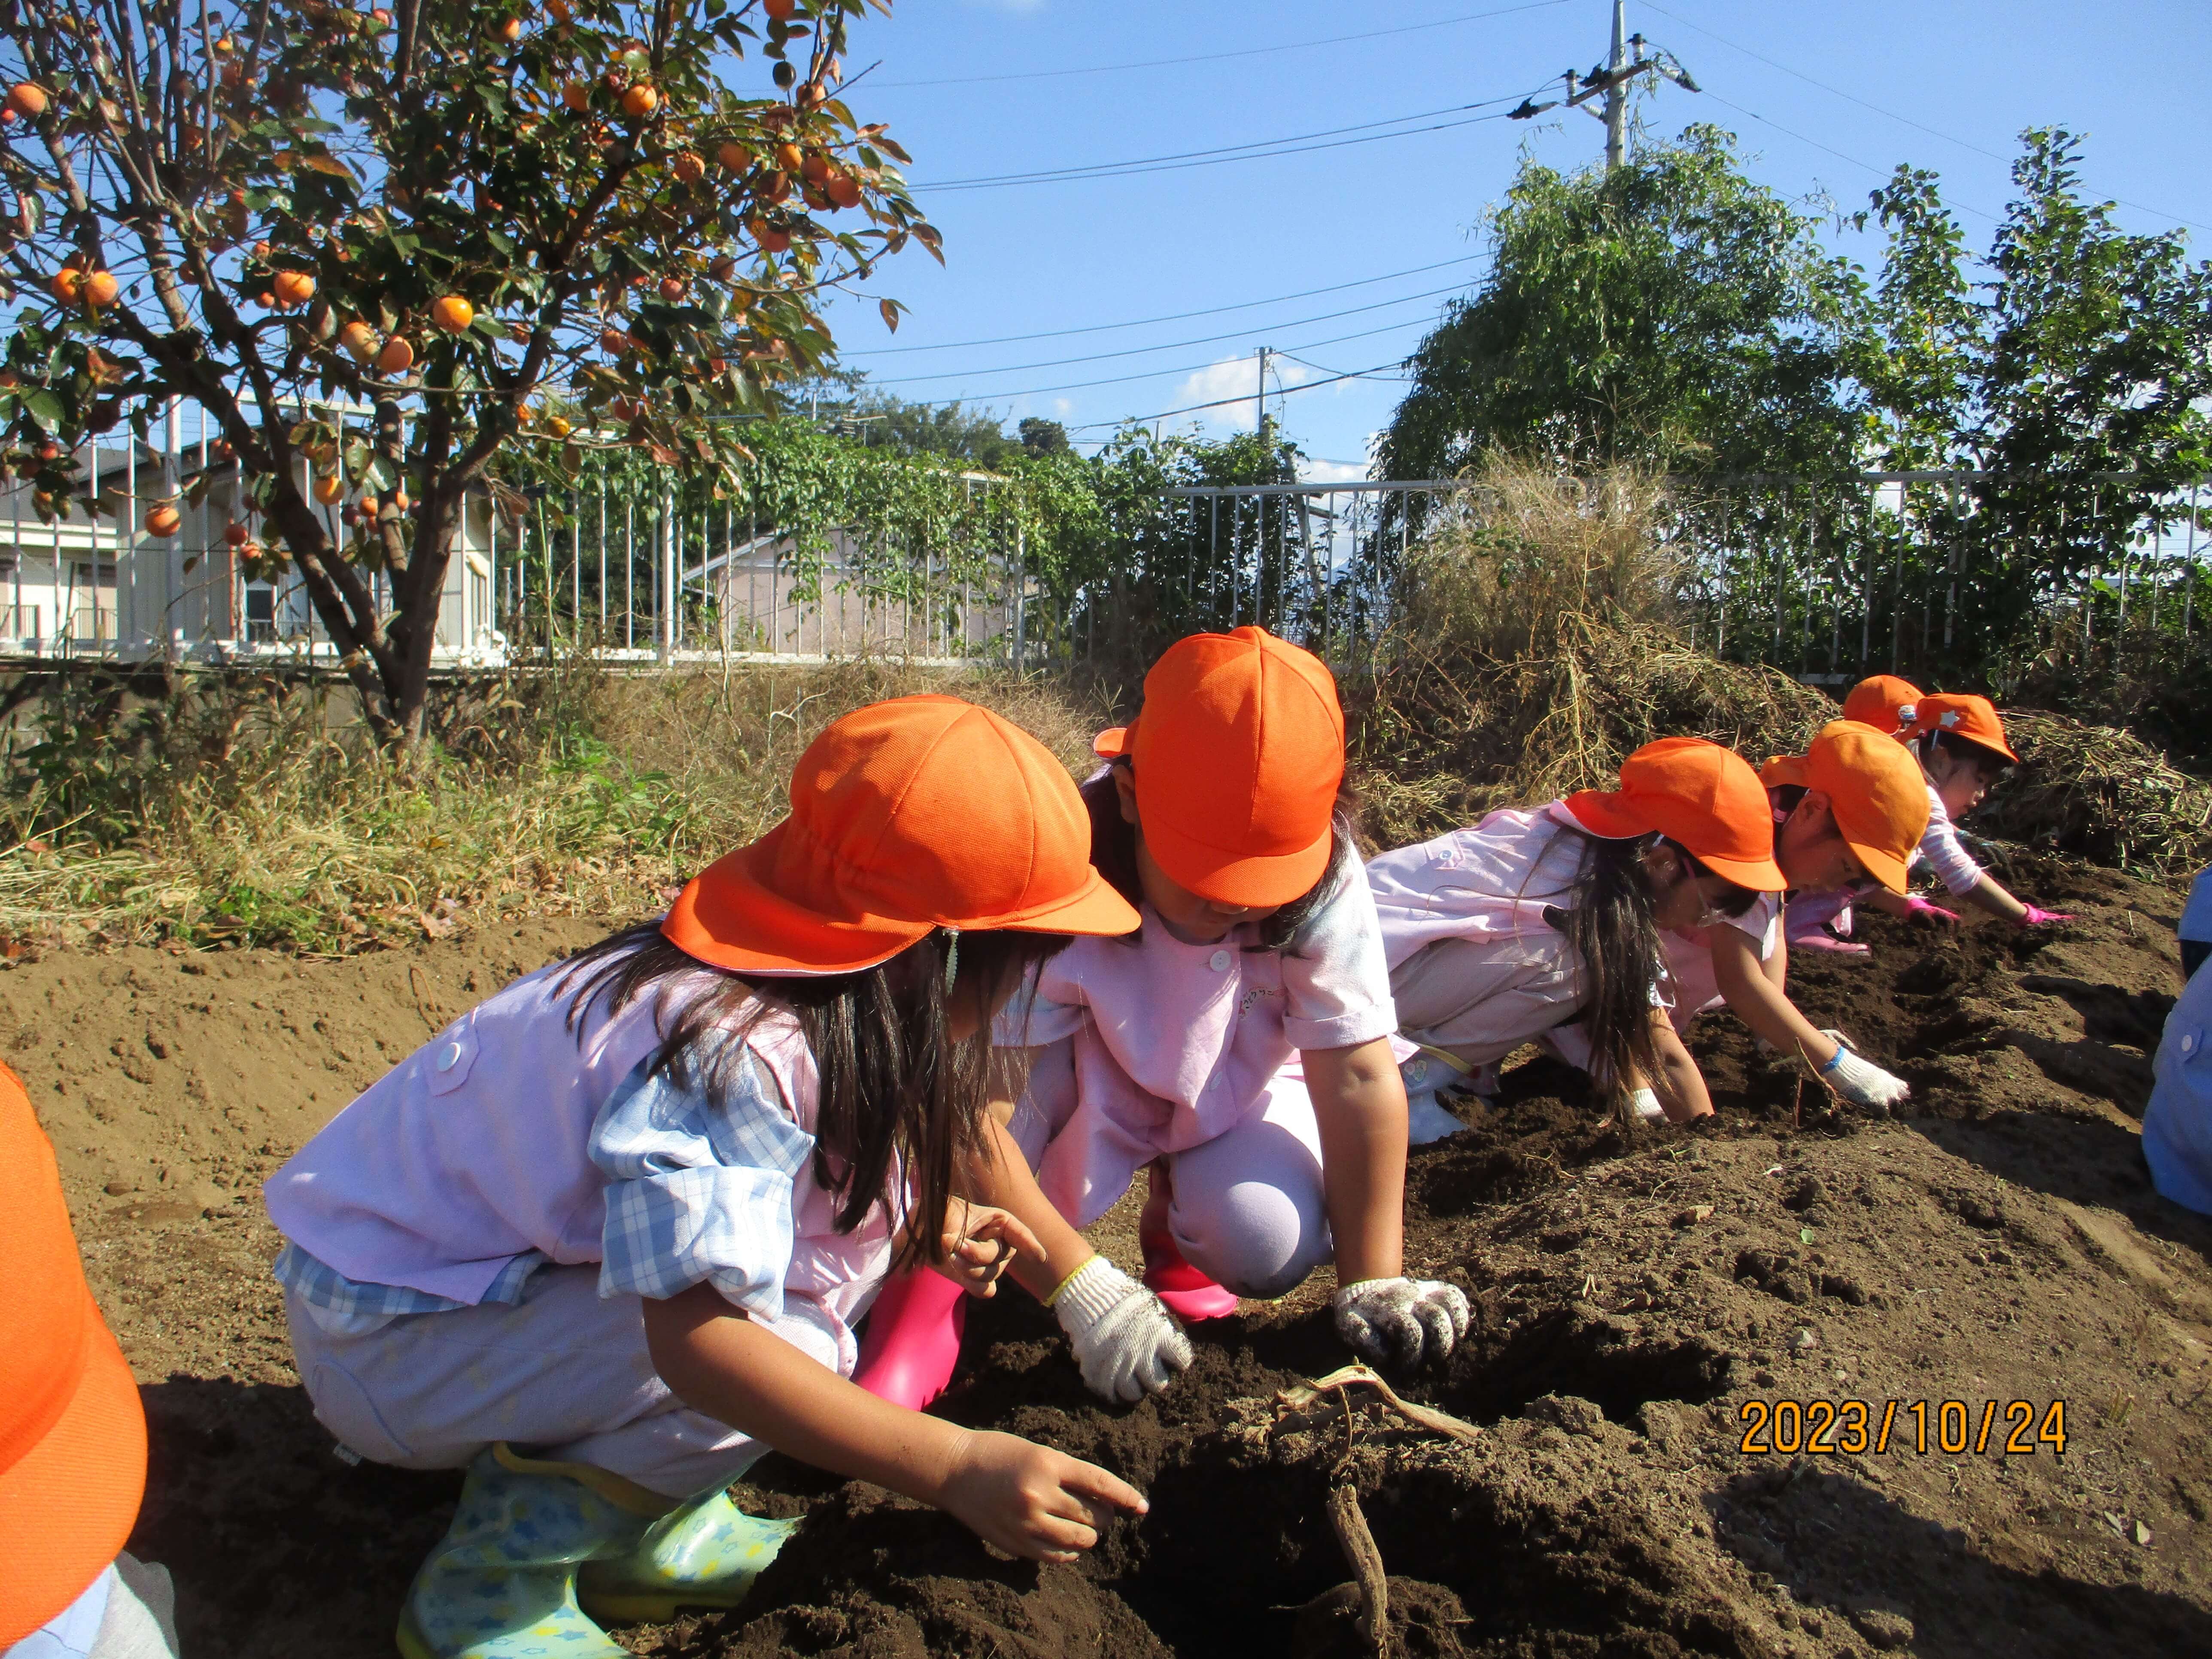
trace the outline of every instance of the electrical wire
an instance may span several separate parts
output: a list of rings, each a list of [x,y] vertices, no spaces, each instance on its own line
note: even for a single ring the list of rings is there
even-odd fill
[[[1237,338],[1249,333],[1249,328],[1228,332],[1107,352],[989,368],[965,368],[871,381],[872,386],[891,386],[969,376],[1029,372],[1057,367],[1112,360]],[[1295,329],[1462,291],[1462,284],[1453,285],[1269,326],[1285,329]]]
[[[1251,400],[1248,396],[1240,395],[1150,414],[1117,417],[1114,419],[1085,423],[1066,428],[1071,432],[1088,430],[1103,427],[1139,423],[1216,408],[1243,404]],[[1282,390],[1278,395],[1286,396],[1345,380],[1365,378],[1397,365],[1386,362],[1369,370],[1341,374],[1327,380],[1305,382]]]
[[[1869,163],[1766,118],[1707,88],[1705,94],[1717,102],[1770,128],[1881,178],[1890,178],[1893,170]],[[1996,223],[2001,216],[1972,204],[1948,198],[1950,204]]]
[[[1882,116],[1981,156],[2009,166],[2011,158],[1881,106],[1840,88],[1832,86],[1782,62],[1704,27],[1650,0],[1644,0],[1650,9],[1715,41],[1816,88]],[[2212,226],[2147,204],[2116,198],[2121,204],[2197,229],[2212,229]]]
[[[949,398],[935,400],[942,402],[995,401],[1152,380],[1171,375],[1195,374],[1218,366],[1220,362],[1243,361],[1240,358],[1229,358],[1153,369],[1080,382],[991,392],[985,398]],[[1307,349],[1370,337],[1418,325],[1419,319],[1335,336],[1324,340],[1305,343]],[[1341,378],[1361,378],[1374,371],[1364,371]]]
[[[1305,154],[1420,135],[1510,118],[1504,112],[1351,137],[1327,137],[1327,133],[1300,135],[1170,156],[950,181],[910,184],[916,194],[966,190],[1007,188],[1035,184],[1083,182]],[[1453,111],[1429,112],[1434,115],[1481,108],[1524,97],[1524,93],[1455,106]],[[1332,130],[1328,133],[1361,132],[1366,128],[1426,118],[1423,114]],[[1326,138],[1327,142],[1304,143],[1307,138]]]
[[[1526,3],[1421,23],[1316,40],[1200,55],[1051,70],[878,83],[880,89],[927,88],[996,83],[1012,81],[1058,78],[1246,58],[1437,29],[1564,4],[1568,0],[1531,0]]]
[[[1398,279],[1485,258],[1486,254],[1472,254],[1385,275],[1342,283],[1284,295],[1133,320],[969,341],[884,348],[841,353],[842,357],[866,357],[978,347],[1067,337],[1145,326],[1269,306]]]

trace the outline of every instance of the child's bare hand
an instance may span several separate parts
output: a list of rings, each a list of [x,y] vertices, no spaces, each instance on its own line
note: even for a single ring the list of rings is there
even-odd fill
[[[945,1231],[940,1241],[938,1270],[961,1285],[972,1297],[987,1298],[994,1295],[998,1280],[1010,1266],[1025,1252],[1033,1259],[1042,1259],[1043,1249],[1031,1231],[1012,1213],[991,1206],[967,1202],[956,1197],[948,1204]]]
[[[1012,1435],[975,1430],[963,1438],[938,1504],[989,1543],[1015,1556],[1066,1563],[1093,1547],[1115,1509],[1142,1516],[1149,1507],[1144,1496],[1107,1470]]]

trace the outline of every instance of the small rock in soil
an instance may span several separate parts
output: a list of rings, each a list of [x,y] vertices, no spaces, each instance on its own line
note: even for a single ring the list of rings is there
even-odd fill
[[[1916,1629],[1911,1620],[1896,1610],[1878,1607],[1865,1607],[1851,1610],[1850,1616],[1852,1623],[1863,1636],[1877,1649],[1888,1651],[1902,1648],[1913,1642]]]

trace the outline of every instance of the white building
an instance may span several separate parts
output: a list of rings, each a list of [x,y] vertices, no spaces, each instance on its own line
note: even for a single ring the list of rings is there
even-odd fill
[[[28,483],[13,478],[0,485],[0,656],[45,659],[93,658],[131,663],[163,659],[282,663],[332,662],[336,654],[295,574],[249,581],[225,536],[239,498],[237,467],[194,453],[169,454],[126,439],[84,445],[78,453],[79,476],[99,505],[90,514],[80,493],[58,517],[40,514]],[[505,533],[495,526],[489,496],[472,491],[441,598],[434,663],[447,667],[483,666],[503,660],[506,644],[496,629],[496,562]],[[178,501],[182,521],[175,536],[154,538],[143,527],[149,507],[166,499]],[[182,495],[204,466],[210,477],[200,503],[188,505]],[[341,536],[340,507],[318,507],[336,541]]]

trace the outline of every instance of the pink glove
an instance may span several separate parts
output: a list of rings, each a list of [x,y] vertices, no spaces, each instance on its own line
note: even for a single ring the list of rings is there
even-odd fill
[[[2075,914],[2047,911],[2032,904],[2024,905],[2025,915],[2018,925],[2023,927],[2048,925],[2075,920]]]
[[[1808,950],[1855,956],[1869,954],[1870,947],[1865,944],[1840,939],[1825,930],[1816,928],[1801,935],[1789,936],[1787,943],[1792,951]]]
[[[1944,908],[1921,896],[1915,895],[1906,896],[1904,901],[1908,914],[1911,917],[1948,924],[1957,924],[1961,919],[1958,913]]]

